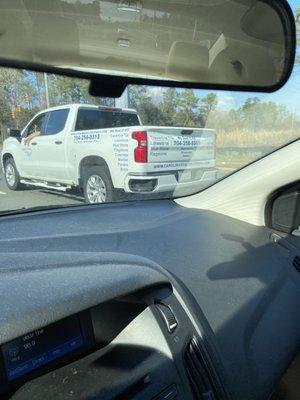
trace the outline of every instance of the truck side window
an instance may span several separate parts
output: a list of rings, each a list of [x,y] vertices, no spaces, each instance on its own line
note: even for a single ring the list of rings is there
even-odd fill
[[[65,126],[69,112],[69,109],[60,109],[62,110],[51,111],[48,118],[45,129],[42,135],[52,135],[57,134],[63,130]]]
[[[45,125],[47,118],[47,113],[44,113],[37,116],[28,127],[25,132],[24,131],[23,137],[26,137],[35,132],[39,132],[42,134],[44,134],[45,129]]]

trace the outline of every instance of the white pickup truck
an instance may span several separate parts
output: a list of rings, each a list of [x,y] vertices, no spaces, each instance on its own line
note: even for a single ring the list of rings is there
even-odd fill
[[[215,130],[173,127],[143,126],[136,110],[100,107],[91,105],[73,104],[48,109],[37,114],[22,131],[14,130],[4,142],[2,154],[2,165],[7,185],[11,190],[19,190],[25,185],[31,185],[63,191],[76,187],[83,191],[86,201],[90,203],[107,202],[113,201],[117,196],[118,189],[131,193],[144,193],[175,192],[181,194],[188,194],[199,190],[216,180],[215,157]],[[37,132],[38,136],[26,141],[33,132]]]

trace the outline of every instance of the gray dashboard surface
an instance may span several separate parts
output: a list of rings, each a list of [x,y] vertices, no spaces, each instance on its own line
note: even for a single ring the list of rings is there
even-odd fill
[[[225,370],[226,383],[232,399],[265,399],[280,376],[288,366],[299,347],[300,317],[300,277],[291,264],[293,254],[282,246],[271,241],[269,229],[250,225],[216,213],[182,208],[171,201],[163,200],[74,208],[54,212],[2,217],[0,221],[0,272],[8,275],[10,268],[38,267],[39,272],[42,265],[62,265],[73,260],[78,263],[89,254],[95,256],[102,252],[124,253],[141,256],[153,261],[164,267],[187,287],[204,314],[214,334],[214,339]],[[1,312],[9,304],[10,298],[1,299]],[[17,296],[18,285],[23,284],[19,281],[10,296]]]
[[[74,253],[66,252],[54,253],[44,252],[24,254],[19,258],[18,253],[6,259],[1,254],[0,304],[0,344],[4,343],[24,334],[68,316],[87,309],[109,300],[150,287],[169,283],[167,278],[157,271],[154,264],[143,258],[134,256],[108,253],[102,254],[80,253],[74,260]]]

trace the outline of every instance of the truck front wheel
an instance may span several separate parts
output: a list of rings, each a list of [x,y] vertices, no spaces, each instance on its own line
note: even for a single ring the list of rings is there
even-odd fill
[[[8,158],[5,162],[4,166],[4,170],[5,180],[7,185],[10,190],[15,190],[13,191],[19,190],[22,188],[22,184],[20,182],[20,176],[17,169],[14,161],[13,158]]]
[[[96,166],[87,169],[83,181],[83,188],[85,199],[87,203],[98,203],[113,202],[115,198],[115,193],[111,179],[109,175],[103,168]]]

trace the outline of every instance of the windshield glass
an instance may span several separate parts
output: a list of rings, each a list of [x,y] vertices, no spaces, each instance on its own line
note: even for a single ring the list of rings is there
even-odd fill
[[[1,146],[0,212],[90,203],[169,198],[193,194],[205,189],[241,168],[261,158],[300,137],[300,62],[298,54],[291,78],[283,88],[271,94],[244,92],[181,89],[147,86],[129,86],[120,99],[90,97],[88,91],[89,81],[69,77],[23,70],[0,68],[0,112]],[[300,1],[290,1],[296,17]],[[297,25],[300,29],[300,22],[297,17]]]

